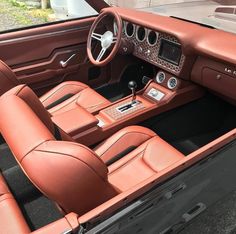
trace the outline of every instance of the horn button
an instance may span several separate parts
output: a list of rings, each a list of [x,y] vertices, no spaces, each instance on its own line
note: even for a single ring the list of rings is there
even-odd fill
[[[113,33],[110,31],[105,32],[102,36],[101,40],[101,44],[102,48],[108,49],[111,45],[113,42]]]

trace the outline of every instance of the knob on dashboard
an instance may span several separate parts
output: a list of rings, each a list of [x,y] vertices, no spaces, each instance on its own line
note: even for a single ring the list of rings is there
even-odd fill
[[[143,52],[143,49],[140,45],[138,48],[138,52],[141,53]]]

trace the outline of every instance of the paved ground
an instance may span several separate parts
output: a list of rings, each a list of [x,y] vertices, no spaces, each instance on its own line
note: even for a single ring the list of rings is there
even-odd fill
[[[13,6],[11,2],[8,0],[0,0],[0,31],[3,31],[18,28],[27,26],[32,25],[45,23],[46,19],[42,16],[38,17],[39,16],[35,16],[35,11],[33,11],[26,9],[22,7]]]
[[[200,216],[193,220],[193,221],[187,228],[178,234],[232,234],[236,234],[236,191],[235,191],[230,194],[219,201],[214,205],[204,212]]]

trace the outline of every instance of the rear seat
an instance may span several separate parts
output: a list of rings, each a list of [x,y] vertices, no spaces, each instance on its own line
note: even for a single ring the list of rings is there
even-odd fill
[[[0,234],[28,234],[32,233],[36,234],[49,234],[56,233],[54,234],[68,233],[77,233],[79,229],[80,225],[79,224],[78,215],[74,213],[67,214],[66,216],[37,230],[32,232],[28,226],[18,206],[16,201],[10,191],[2,175],[0,173]]]
[[[4,233],[9,234],[13,233],[22,234],[26,234],[31,232],[19,208],[4,179],[2,175],[0,173],[0,233]]]

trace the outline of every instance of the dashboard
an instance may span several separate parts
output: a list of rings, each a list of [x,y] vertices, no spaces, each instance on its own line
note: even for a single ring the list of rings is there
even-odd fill
[[[157,66],[177,75],[180,73],[184,64],[185,58],[184,54],[182,52],[182,48],[181,44],[176,37],[166,33],[163,33],[159,31],[155,31],[149,28],[136,24],[131,22],[125,21],[123,23],[123,30],[122,37],[130,42],[134,45],[133,55],[152,64]]]
[[[119,14],[123,21],[123,27],[122,38],[132,43],[134,47],[132,51],[133,55],[156,66],[159,71],[163,71],[165,73],[159,73],[156,78],[156,82],[164,85],[169,88],[178,87],[178,83],[182,80],[187,80],[198,84],[236,103],[236,42],[236,35],[232,33],[228,33],[223,31],[210,28],[170,17],[166,17],[149,12],[138,11],[130,9],[120,8],[113,8]]]

